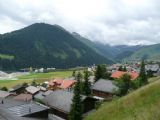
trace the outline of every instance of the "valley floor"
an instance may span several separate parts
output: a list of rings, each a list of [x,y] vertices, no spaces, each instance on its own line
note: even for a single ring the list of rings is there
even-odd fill
[[[25,82],[27,83],[31,83],[34,79],[36,82],[37,83],[44,83],[42,82],[46,81],[56,78],[63,78],[70,77],[72,75],[72,71],[66,70],[64,71],[59,71],[44,73],[33,73],[26,75],[20,76],[14,80],[0,80],[0,87],[4,87],[4,86],[8,88],[10,88],[18,84],[21,84]]]

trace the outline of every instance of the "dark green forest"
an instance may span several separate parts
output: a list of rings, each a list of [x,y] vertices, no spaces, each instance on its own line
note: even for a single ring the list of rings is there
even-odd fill
[[[23,68],[34,67],[38,68],[43,67],[47,67],[66,68],[78,66],[83,66],[95,64],[106,63],[112,63],[112,61],[103,56],[99,54],[94,50],[89,47],[84,43],[79,40],[70,33],[61,27],[57,25],[52,25],[41,23],[37,23],[27,27],[13,32],[0,35],[0,69],[3,70],[18,70]]]

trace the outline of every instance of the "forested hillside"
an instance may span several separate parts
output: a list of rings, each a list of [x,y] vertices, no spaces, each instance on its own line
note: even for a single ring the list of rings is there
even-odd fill
[[[159,60],[160,58],[160,44],[153,44],[155,45],[150,45],[146,46],[141,49],[140,49],[133,54],[130,58],[133,59],[146,59],[155,60]]]
[[[28,67],[32,66],[33,67],[49,67],[64,68],[89,65],[101,63],[112,63],[112,61],[107,59],[107,58],[99,54],[82,42],[74,37],[74,36],[67,31],[61,27],[57,25],[52,25],[41,23],[37,23],[22,29],[9,33],[4,34],[0,36],[0,68],[3,69],[19,69]],[[11,59],[4,59],[4,56],[10,56],[13,58]]]

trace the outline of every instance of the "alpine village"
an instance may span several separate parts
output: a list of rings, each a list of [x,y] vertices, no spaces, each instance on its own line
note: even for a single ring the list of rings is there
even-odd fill
[[[125,54],[126,50],[131,51],[129,46],[116,46],[123,51],[112,58],[107,59],[107,55],[102,54],[100,48],[106,46],[96,47],[96,44],[84,38],[77,33],[70,33],[56,25],[52,25],[41,23],[36,23],[26,28],[1,35],[0,40],[0,52],[1,50],[0,59],[0,88],[0,119],[5,120],[75,120],[121,120],[125,118],[129,120],[133,119],[138,120],[153,118],[158,119],[160,115],[158,111],[159,105],[160,92],[159,88],[160,82],[160,62],[156,60],[144,58],[145,56],[137,58],[133,56],[136,52],[144,49],[146,50],[151,46],[131,46],[135,47],[130,57],[125,58]],[[95,45],[95,50],[85,42],[90,42],[90,45]],[[116,47],[109,47],[116,50]],[[8,49],[10,45],[13,49]],[[83,46],[80,49],[79,46]],[[113,50],[107,52],[111,52],[112,53]]]
[[[160,120],[160,43],[156,36],[160,35],[158,29],[158,20],[154,23],[151,12],[155,15],[153,9],[159,9],[146,2],[151,0],[141,0],[132,2],[129,0],[118,0],[117,3],[110,1],[107,6],[106,3],[98,5],[97,2],[92,1],[88,3],[88,0],[76,3],[62,0],[51,0],[52,2],[41,0],[21,0],[24,2],[7,0],[5,1],[0,1],[0,91],[0,120]],[[102,13],[103,5],[107,8],[109,14]],[[156,31],[153,32],[154,36],[148,36],[152,33],[151,29]],[[148,4],[151,9],[144,9]],[[142,8],[147,12],[143,13]],[[152,24],[150,27],[144,26]],[[151,31],[146,31],[149,27]],[[46,11],[52,11],[52,14]],[[148,17],[146,20],[144,14]],[[146,23],[145,20],[152,23]],[[115,12],[111,11],[116,8]],[[114,3],[110,7],[110,3]],[[128,19],[127,23],[124,19]],[[134,23],[137,19],[137,24]],[[95,23],[98,21],[102,23]],[[143,16],[143,22],[141,20]],[[142,31],[145,31],[143,35]],[[103,23],[103,18],[105,22]]]

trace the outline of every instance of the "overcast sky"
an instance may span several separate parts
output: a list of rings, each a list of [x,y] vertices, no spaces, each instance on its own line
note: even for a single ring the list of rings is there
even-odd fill
[[[1,34],[22,28],[34,23],[41,22],[52,24],[57,24],[63,27],[71,32],[77,32],[82,35],[94,41],[98,41],[104,43],[113,45],[126,44],[130,45],[141,44],[149,44],[160,43],[160,0],[0,0],[0,32]]]

